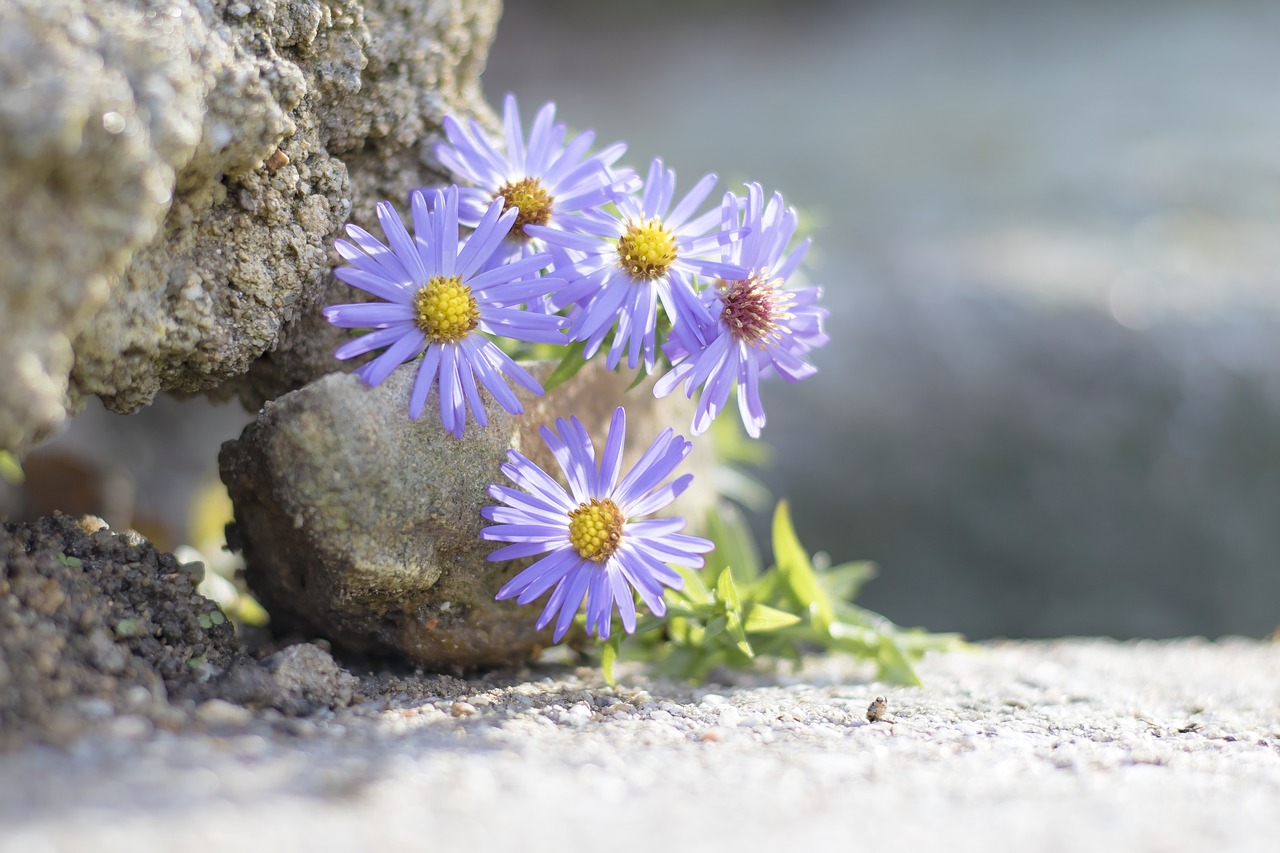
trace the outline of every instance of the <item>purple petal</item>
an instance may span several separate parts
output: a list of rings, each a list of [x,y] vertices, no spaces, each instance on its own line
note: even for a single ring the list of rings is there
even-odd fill
[[[440,359],[440,347],[428,347],[417,373],[411,393],[409,405],[409,415],[412,420],[417,420],[421,415],[431,388],[435,381]]]
[[[335,352],[335,358],[343,361],[391,344],[405,336],[415,327],[407,325],[381,329],[359,337],[340,346]]]

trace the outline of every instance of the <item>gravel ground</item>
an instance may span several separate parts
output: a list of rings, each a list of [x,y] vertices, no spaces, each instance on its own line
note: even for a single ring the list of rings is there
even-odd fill
[[[994,643],[930,658],[922,664],[923,688],[892,688],[868,680],[868,673],[843,660],[818,660],[798,672],[730,679],[698,688],[650,680],[641,669],[623,669],[618,689],[605,687],[595,670],[548,665],[469,681],[444,676],[370,675],[362,679],[362,702],[298,720],[210,699],[194,711],[203,731],[157,732],[141,717],[105,719],[97,735],[63,750],[35,746],[0,756],[0,853],[59,851],[180,851],[236,845],[275,850],[420,849],[571,849],[668,837],[685,848],[707,843],[751,849],[836,843],[890,845],[897,850],[1275,850],[1280,818],[1280,645],[1243,640],[1118,643],[1098,640]],[[886,697],[885,719],[869,723],[866,710],[878,694]]]

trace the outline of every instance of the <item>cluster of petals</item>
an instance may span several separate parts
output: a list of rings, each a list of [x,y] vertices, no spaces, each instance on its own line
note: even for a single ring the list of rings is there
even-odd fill
[[[377,386],[399,365],[422,356],[409,400],[409,416],[416,420],[423,411],[431,389],[436,386],[442,425],[457,437],[463,436],[468,408],[480,427],[488,424],[477,386],[477,380],[509,413],[520,414],[524,406],[504,380],[508,378],[537,396],[544,390],[535,378],[497,347],[489,335],[531,342],[565,343],[563,317],[524,311],[512,305],[541,296],[563,284],[550,276],[525,277],[546,267],[550,256],[537,253],[510,263],[494,266],[487,264],[513,225],[516,212],[503,212],[501,201],[492,202],[468,238],[459,239],[458,190],[452,187],[444,191],[414,192],[410,200],[415,235],[411,236],[393,207],[385,202],[377,205],[377,214],[389,246],[354,224],[346,227],[352,242],[336,240],[337,252],[350,264],[334,271],[338,279],[375,297],[377,301],[327,306],[322,313],[336,327],[373,330],[340,346],[334,355],[344,360],[382,349],[382,353],[355,371],[368,385]],[[469,291],[476,315],[475,327],[456,341],[431,341],[418,318],[416,299],[433,280],[454,280]]]
[[[746,276],[730,280],[723,279],[699,293],[711,321],[699,326],[695,320],[676,325],[663,349],[673,366],[654,386],[656,396],[666,396],[683,383],[687,397],[700,387],[692,427],[693,435],[702,434],[725,407],[735,386],[740,414],[748,434],[758,438],[766,420],[759,390],[760,380],[776,373],[788,382],[800,381],[817,371],[803,356],[829,340],[822,328],[828,311],[817,304],[821,289],[789,286],[788,281],[799,266],[810,245],[808,238],[788,252],[797,227],[797,214],[776,192],[767,204],[759,184],[749,184],[746,199],[727,193],[720,208],[725,229],[742,226],[746,236],[724,246],[723,263],[745,267]],[[750,313],[750,322],[744,325],[742,313]]]
[[[560,228],[561,223],[580,215],[596,212],[632,191],[640,182],[632,169],[614,167],[627,148],[623,143],[615,143],[594,154],[589,153],[596,134],[588,129],[569,138],[566,126],[555,121],[555,103],[547,102],[537,113],[526,141],[516,100],[510,93],[504,98],[502,146],[495,146],[479,123],[473,120],[465,124],[448,115],[442,121],[447,140],[436,145],[435,154],[442,163],[467,183],[460,190],[460,215],[463,225],[474,226],[495,198],[504,198],[507,207],[520,211],[515,228],[493,260],[495,264],[551,250],[555,269],[572,269],[573,259],[561,250],[548,245],[535,232],[536,227]],[[556,307],[549,298],[529,301],[529,309],[551,312]],[[517,205],[523,196],[527,208],[523,209]]]
[[[346,263],[334,275],[375,300],[328,306],[323,314],[335,327],[368,330],[336,349],[339,360],[379,353],[354,372],[369,385],[378,386],[399,366],[418,359],[407,411],[419,419],[434,391],[441,424],[462,438],[469,413],[480,427],[488,424],[480,388],[513,415],[524,410],[510,382],[536,396],[544,392],[538,381],[493,342],[493,338],[552,344],[581,343],[584,359],[603,352],[606,366],[654,371],[661,353],[672,368],[655,383],[654,394],[698,393],[691,433],[704,433],[734,395],[746,431],[757,438],[766,422],[759,383],[773,374],[793,383],[816,372],[805,357],[827,341],[819,289],[789,284],[809,247],[808,239],[792,247],[798,216],[776,193],[768,201],[757,183],[706,208],[718,178],[708,173],[677,197],[675,173],[655,157],[643,182],[635,172],[615,165],[626,149],[620,142],[592,154],[593,131],[570,135],[550,102],[539,109],[526,138],[514,96],[504,100],[501,140],[491,140],[479,123],[446,117],[436,155],[464,184],[411,194],[412,235],[389,202],[376,210],[386,243],[353,224],[335,246]],[[507,543],[488,557],[496,561],[543,556],[508,582],[496,596],[526,604],[550,593],[537,627],[555,624],[554,639],[562,639],[585,602],[587,632],[608,639],[615,609],[628,633],[636,629],[636,595],[656,616],[664,615],[663,589],[683,586],[675,566],[699,568],[712,542],[683,534],[683,518],[643,518],[669,505],[689,484],[690,474],[665,482],[689,451],[690,442],[666,429],[627,474],[621,475],[626,416],[620,407],[614,414],[600,460],[580,420],[561,420],[540,432],[562,471],[555,478],[513,449],[502,470],[515,486],[493,485],[482,539]]]
[[[569,284],[555,297],[558,306],[574,305],[570,338],[587,343],[583,357],[591,358],[612,332],[605,366],[614,370],[625,352],[628,367],[634,369],[643,364],[646,374],[654,368],[659,304],[672,324],[684,321],[706,323],[711,320],[697,295],[696,276],[737,277],[746,271],[720,260],[721,247],[741,237],[741,230],[721,228],[721,216],[715,208],[697,213],[717,182],[714,174],[705,175],[678,202],[675,197],[676,175],[656,157],[651,163],[642,194],[619,198],[612,213],[602,212],[575,217],[562,228],[530,226],[528,230],[550,246],[565,249],[574,260],[569,268],[556,268]],[[638,276],[619,259],[622,241],[637,229],[662,230],[674,249],[672,260],[655,265],[651,276]]]
[[[636,183],[632,170],[612,168],[627,148],[623,143],[615,143],[594,154],[588,154],[594,139],[594,131],[588,129],[568,139],[566,125],[555,122],[555,104],[548,102],[538,111],[526,142],[515,97],[509,94],[504,98],[503,148],[494,147],[483,128],[473,120],[464,125],[452,116],[445,116],[443,126],[448,141],[439,143],[434,150],[442,163],[470,184],[460,189],[460,217],[464,225],[475,225],[500,189],[530,178],[537,181],[550,199],[550,221],[598,209],[614,201]],[[516,244],[525,249],[537,243],[519,238],[532,235],[513,234]]]
[[[692,474],[664,483],[691,450],[691,443],[666,428],[627,473],[621,474],[625,435],[625,412],[620,406],[614,412],[599,461],[587,430],[576,417],[556,420],[556,432],[542,426],[541,435],[559,465],[568,489],[516,450],[510,450],[501,470],[517,488],[493,484],[488,493],[503,505],[484,508],[483,513],[494,524],[481,530],[482,539],[510,543],[490,554],[488,560],[501,561],[546,554],[503,586],[496,597],[526,604],[552,591],[536,627],[540,630],[555,621],[554,641],[560,642],[586,598],[586,632],[608,639],[615,606],[628,634],[636,629],[636,592],[656,617],[664,615],[663,587],[682,589],[684,580],[670,565],[702,568],[702,555],[713,548],[711,541],[682,533],[684,518],[641,518],[667,506],[689,486]],[[572,513],[596,502],[615,507],[621,524],[618,539],[607,554],[589,557],[575,545],[570,532]]]

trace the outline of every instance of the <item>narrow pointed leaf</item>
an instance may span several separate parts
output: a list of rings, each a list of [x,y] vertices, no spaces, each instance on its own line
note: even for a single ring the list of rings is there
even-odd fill
[[[17,458],[12,452],[5,450],[0,450],[0,480],[16,486],[24,483],[24,473],[21,465]]]
[[[685,582],[685,587],[682,593],[690,602],[696,604],[713,602],[714,598],[703,580],[700,572],[681,566],[672,566],[681,575]]]
[[[881,636],[881,641],[879,651],[877,655],[878,679],[883,681],[910,686],[919,686],[921,682],[906,656],[893,639],[891,635],[886,634]]]
[[[755,604],[751,608],[744,622],[744,630],[748,633],[769,633],[798,624],[802,621],[799,616],[762,604]]]
[[[610,687],[616,687],[616,681],[614,675],[614,666],[618,657],[621,634],[616,634],[603,644],[601,666],[603,678]]]
[[[542,384],[545,391],[549,391],[571,378],[584,367],[587,362],[583,357],[586,345],[586,341],[578,341],[568,345],[564,356]]]
[[[739,612],[741,608],[741,602],[734,583],[732,572],[729,567],[724,567],[717,578],[717,597],[726,605],[726,612]]]
[[[876,564],[867,560],[841,564],[821,572],[819,576],[830,596],[837,601],[851,601],[856,597],[863,584],[874,577],[876,573]]]
[[[754,658],[754,653],[744,631],[741,609],[741,602],[734,584],[731,570],[727,567],[721,571],[717,581],[717,595],[724,607],[725,632],[729,635],[737,649],[748,658]]]
[[[772,529],[774,555],[778,570],[786,579],[792,593],[808,611],[816,627],[821,631],[826,632],[835,617],[830,599],[819,584],[808,554],[801,545],[794,530],[786,501],[780,501],[775,512]]]
[[[625,390],[624,393],[632,391],[642,383],[649,375],[645,371],[637,369],[635,377]]]

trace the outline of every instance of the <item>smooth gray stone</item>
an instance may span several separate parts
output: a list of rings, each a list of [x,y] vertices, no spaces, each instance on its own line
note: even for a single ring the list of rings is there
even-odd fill
[[[384,383],[372,389],[352,374],[333,374],[268,404],[238,440],[224,444],[220,459],[222,475],[235,506],[235,525],[228,540],[245,554],[247,582],[270,613],[276,633],[295,629],[325,637],[346,652],[399,655],[433,669],[497,665],[528,660],[550,643],[550,632],[533,629],[546,599],[524,606],[493,600],[500,586],[537,558],[496,563],[485,559],[499,545],[480,540],[481,508],[495,502],[486,494],[489,484],[511,484],[498,468],[512,447],[555,476],[560,470],[537,431],[559,417],[578,416],[601,451],[606,427],[616,406],[625,403],[628,415],[626,465],[632,464],[667,424],[686,434],[691,406],[679,396],[656,401],[644,385],[623,396],[631,377],[593,365],[540,398],[521,393],[526,413],[512,417],[485,395],[490,422],[483,430],[469,421],[463,439],[456,439],[440,425],[434,390],[419,421],[408,419],[407,403],[418,363],[400,366]],[[709,477],[695,477],[694,484],[665,515],[701,516],[713,499]],[[680,473],[709,467],[710,446],[696,442]]]

